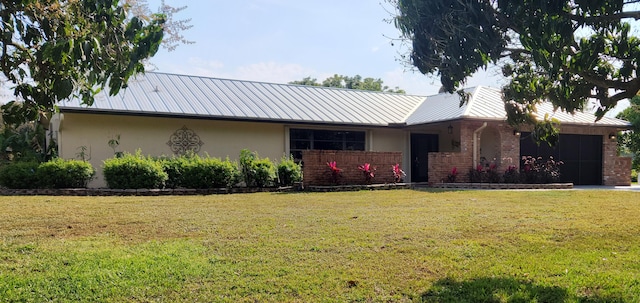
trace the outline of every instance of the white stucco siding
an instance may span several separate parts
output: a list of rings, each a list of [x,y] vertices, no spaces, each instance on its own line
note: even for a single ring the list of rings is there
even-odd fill
[[[389,152],[396,151],[403,151],[407,143],[407,133],[405,130],[395,129],[372,129],[370,138],[372,142],[368,145],[371,146],[371,151]]]
[[[167,143],[172,134],[183,127],[188,128],[198,135],[203,143],[199,154],[223,158],[227,157],[236,161],[242,148],[258,152],[261,157],[267,157],[275,161],[279,160],[285,153],[285,133],[283,124],[266,123],[200,120],[173,118],[145,117],[71,113],[64,113],[59,131],[59,150],[61,158],[70,159],[77,159],[80,147],[85,146],[91,163],[96,169],[97,173],[96,178],[88,186],[93,187],[107,187],[102,175],[101,167],[104,160],[114,156],[114,151],[108,146],[108,141],[120,135],[120,143],[116,151],[133,153],[140,148],[143,154],[157,156],[174,154]]]

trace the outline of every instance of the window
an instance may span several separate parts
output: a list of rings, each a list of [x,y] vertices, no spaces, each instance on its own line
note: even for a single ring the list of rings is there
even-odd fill
[[[301,129],[290,129],[290,151],[295,160],[301,160],[303,150],[358,150],[362,151],[365,150],[365,131],[347,131],[325,130]]]

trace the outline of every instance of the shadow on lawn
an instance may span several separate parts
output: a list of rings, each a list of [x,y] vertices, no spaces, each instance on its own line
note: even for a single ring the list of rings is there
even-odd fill
[[[456,281],[450,278],[446,278],[435,282],[431,289],[421,295],[421,302],[437,302],[441,303],[456,302],[507,302],[511,303],[538,302],[561,302],[577,300],[579,302],[603,303],[606,302],[624,302],[620,298],[608,297],[603,297],[593,294],[584,294],[587,296],[580,296],[570,295],[567,290],[556,286],[546,286],[533,284],[529,281],[512,278],[497,277],[495,278],[485,277],[466,281]]]

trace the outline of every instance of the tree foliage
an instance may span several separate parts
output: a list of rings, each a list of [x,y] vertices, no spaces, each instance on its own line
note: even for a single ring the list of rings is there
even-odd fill
[[[640,70],[640,39],[632,35],[629,20],[640,18],[640,11],[633,11],[638,0],[561,0],[555,1],[523,0],[389,0],[396,8],[395,25],[400,31],[400,39],[408,42],[409,52],[404,58],[424,74],[438,74],[445,90],[452,93],[460,88],[471,74],[492,64],[501,65],[503,74],[511,81],[503,89],[509,121],[514,124],[523,123],[536,123],[532,115],[538,103],[549,100],[557,107],[570,112],[583,110],[592,98],[599,101],[596,115],[599,119],[620,100],[633,97],[640,89],[638,74]]]
[[[145,70],[143,61],[156,53],[163,38],[165,14],[153,14],[145,17],[132,15],[130,1],[106,0],[70,0],[66,1],[52,0],[22,0],[12,1],[0,0],[0,68],[3,78],[13,85],[15,99],[4,106],[5,122],[14,123],[37,119],[40,114],[53,112],[56,103],[70,97],[78,97],[86,104],[92,104],[94,95],[105,88],[112,96],[126,86],[130,77]],[[15,101],[23,102],[22,106],[12,106]]]
[[[620,144],[619,145],[623,150],[623,152],[631,154],[633,158],[633,167],[636,169],[640,169],[640,96],[635,96],[630,101],[630,106],[618,114],[617,117],[628,121],[632,124],[631,130],[622,132],[618,138]]]
[[[383,81],[380,79],[375,79],[370,77],[362,78],[362,76],[358,75],[352,77],[334,74],[333,76],[326,79],[321,83],[317,83],[317,79],[309,77],[306,77],[301,80],[289,82],[291,84],[317,86],[331,87],[362,90],[375,91],[379,91],[404,94],[406,92],[398,87],[392,88],[383,85]]]
[[[165,0],[161,0],[161,3],[158,9],[158,13],[162,15],[165,19],[163,24],[164,34],[161,46],[169,51],[173,51],[181,44],[192,44],[196,42],[186,39],[182,33],[194,26],[190,24],[191,19],[175,19],[174,15],[188,8],[186,6],[174,7],[166,4]],[[130,7],[130,12],[134,15],[147,20],[151,20],[154,14],[150,8],[147,0],[127,0],[126,2]]]

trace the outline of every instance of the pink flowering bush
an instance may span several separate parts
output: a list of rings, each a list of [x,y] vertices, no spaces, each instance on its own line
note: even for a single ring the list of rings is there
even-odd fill
[[[457,178],[458,173],[457,168],[458,167],[453,167],[451,171],[447,176],[447,182],[450,183],[455,183]]]
[[[551,156],[545,161],[542,157],[522,156],[522,177],[525,183],[549,183],[558,182],[560,178],[560,166],[565,163],[562,161],[557,161]]]
[[[341,176],[342,169],[341,169],[337,167],[336,161],[330,161],[332,162],[327,162],[327,166],[329,167],[330,171],[329,170],[330,174],[331,180],[333,184],[338,184],[339,179]]]
[[[398,163],[394,164],[396,165],[392,165],[392,170],[394,178],[394,183],[398,183],[403,181],[403,179],[406,175],[406,174],[400,167]]]
[[[520,175],[517,167],[518,166],[510,165],[505,171],[503,178],[504,183],[519,183],[520,181]]]
[[[359,166],[358,168],[362,171],[365,178],[365,183],[369,185],[374,177],[374,173],[376,169],[377,168],[373,167],[368,163],[364,163],[364,164]]]
[[[468,174],[470,182],[475,183],[485,182],[490,183],[499,183],[501,180],[501,176],[497,169],[497,164],[492,162],[485,165],[482,164],[478,164],[475,169],[471,169]]]

